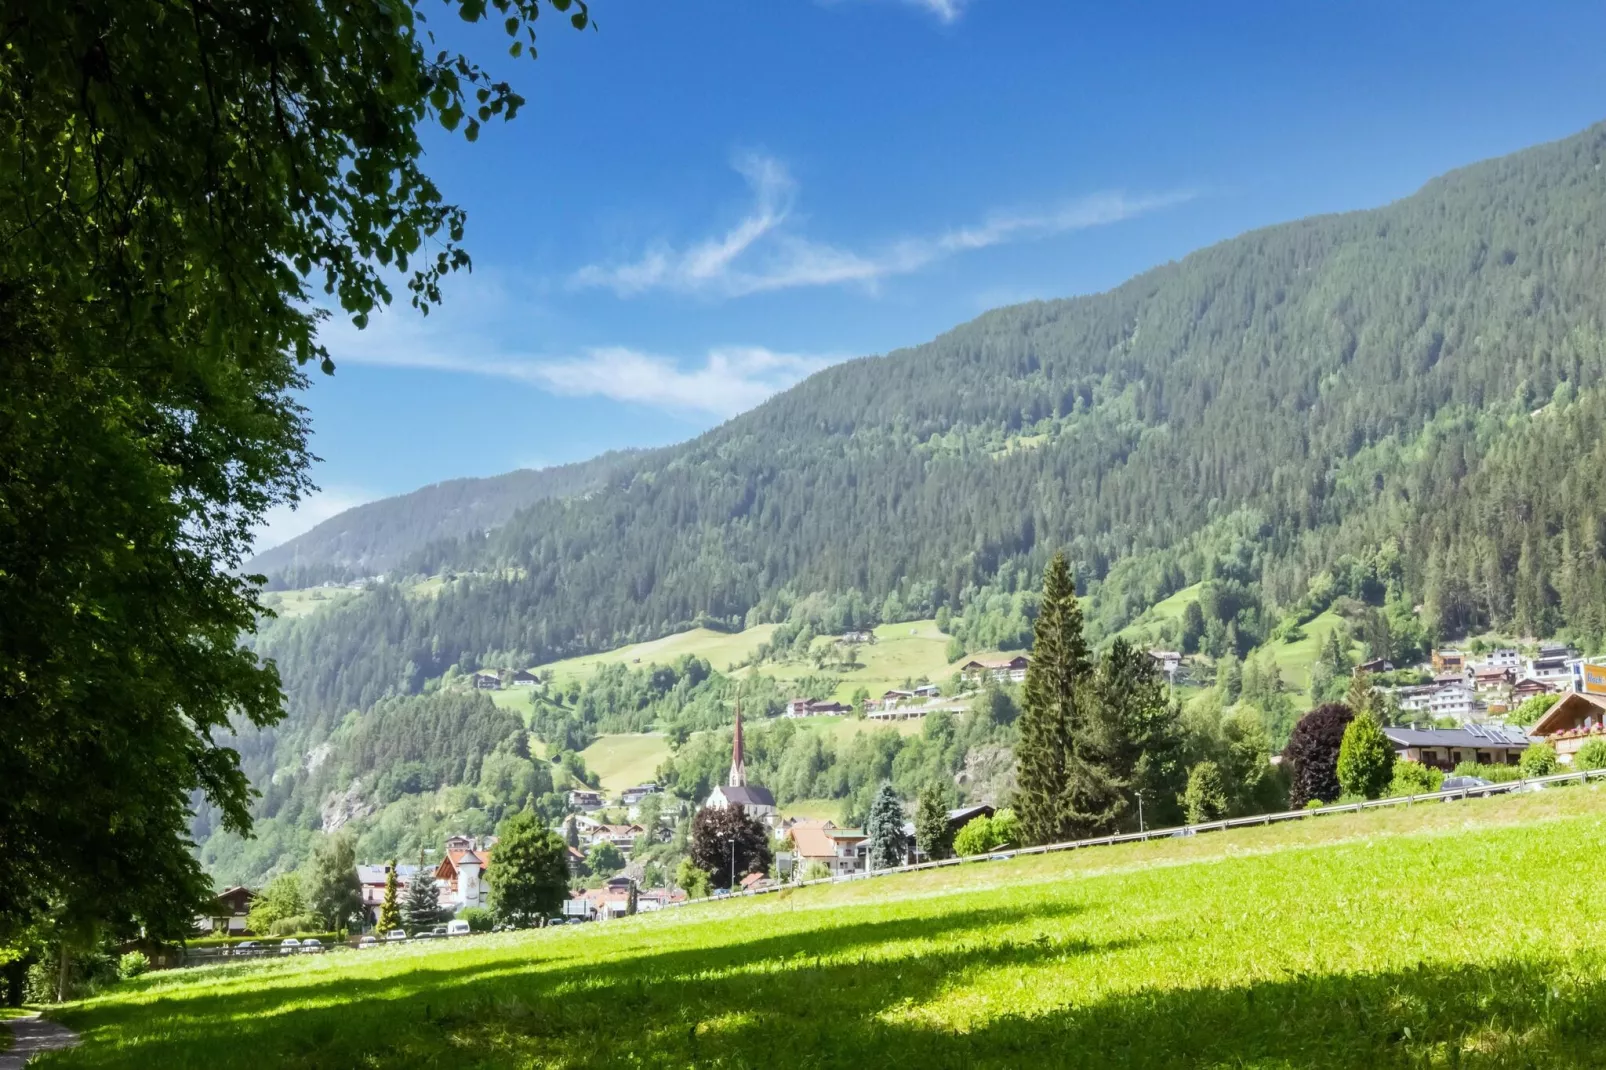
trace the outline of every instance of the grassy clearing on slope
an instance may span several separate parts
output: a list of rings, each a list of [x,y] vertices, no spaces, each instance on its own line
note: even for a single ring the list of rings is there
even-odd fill
[[[857,668],[845,671],[834,668],[826,670],[840,678],[841,683],[832,697],[845,703],[859,687],[866,687],[873,696],[902,686],[906,680],[926,679],[944,684],[956,669],[945,657],[949,636],[939,631],[933,619],[878,626],[874,631],[877,642],[859,646]],[[810,662],[765,663],[750,671],[784,680],[799,679],[819,672]],[[821,644],[834,641],[822,638]]]
[[[707,659],[716,671],[725,672],[729,665],[747,659],[757,647],[767,641],[774,630],[775,625],[760,625],[735,634],[700,628],[678,633],[652,641],[625,646],[603,653],[572,658],[550,663],[541,667],[552,672],[557,682],[565,684],[572,680],[584,680],[603,664],[667,664],[684,655],[693,654]]]
[[[1116,634],[1130,643],[1146,647],[1158,642],[1161,627],[1171,622],[1180,622],[1187,605],[1192,602],[1198,601],[1203,583],[1185,587],[1151,606]]]
[[[1277,664],[1286,687],[1308,699],[1311,670],[1319,659],[1321,649],[1331,631],[1345,626],[1345,620],[1329,608],[1301,627],[1305,636],[1291,644],[1275,639],[1254,650],[1251,656],[1262,657],[1268,652]],[[1349,651],[1353,656],[1361,648],[1355,643]]]
[[[1606,1042],[1606,901],[1598,893],[1599,857],[1606,844],[1606,793],[1580,789],[1315,819],[1297,824],[990,863],[713,904],[604,924],[150,976],[60,1013],[65,1023],[84,1032],[83,1047],[42,1060],[41,1068],[152,1066],[171,1068],[410,1066],[510,1067],[807,1065],[821,1067],[1173,1067],[1592,1066]]]
[[[324,608],[335,605],[359,593],[356,589],[341,587],[316,587],[312,588],[265,592],[261,599],[264,606],[271,610],[281,619],[295,619],[308,616]]]
[[[604,790],[614,793],[653,780],[658,767],[670,753],[667,738],[660,733],[603,735],[599,737],[581,753],[587,769],[599,775]]]

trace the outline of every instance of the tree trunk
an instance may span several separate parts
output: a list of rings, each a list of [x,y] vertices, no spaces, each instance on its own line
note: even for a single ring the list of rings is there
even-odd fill
[[[69,950],[64,941],[59,947],[59,964],[58,985],[56,997],[57,1002],[65,1002],[68,983],[70,960]]]

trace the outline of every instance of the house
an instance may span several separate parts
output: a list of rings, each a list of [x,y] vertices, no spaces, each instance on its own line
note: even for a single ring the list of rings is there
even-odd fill
[[[796,698],[789,701],[785,716],[795,718],[819,716],[842,716],[852,712],[851,707],[833,701]]]
[[[1564,645],[1548,644],[1541,646],[1537,655],[1529,659],[1524,674],[1529,678],[1553,684],[1560,690],[1571,686],[1574,675],[1582,670],[1576,667],[1581,664],[1577,651]]]
[[[1550,743],[1555,749],[1558,760],[1571,765],[1577,752],[1587,740],[1606,738],[1606,696],[1581,692],[1570,692],[1557,701],[1530,729],[1532,736]]]
[[[1160,671],[1169,678],[1174,678],[1182,662],[1182,656],[1180,652],[1164,650],[1149,650],[1148,654]]]
[[[787,838],[792,843],[796,857],[795,872],[801,874],[812,863],[820,863],[834,876],[865,871],[868,863],[867,835],[863,830],[838,828],[831,821],[800,821],[787,830]]]
[[[534,671],[521,669],[513,672],[510,677],[509,684],[514,687],[535,687],[540,685],[540,678]]]
[[[911,692],[915,697],[934,698],[940,696],[941,692],[939,685],[931,683],[928,683],[915,686]]]
[[[1434,717],[1452,717],[1464,720],[1481,714],[1486,711],[1469,685],[1457,678],[1446,682],[1418,687],[1403,687],[1396,690],[1395,694],[1401,709],[1408,712],[1425,712]]]
[[[879,698],[870,699],[866,703],[866,712],[869,713],[882,710],[888,710],[903,702],[913,699],[915,695],[914,691],[893,689],[883,693]]]
[[[876,638],[872,631],[847,631],[836,641],[841,644],[875,644]]]
[[[384,899],[390,866],[386,864],[358,864],[357,872],[364,912],[370,922],[376,921]],[[399,899],[418,878],[435,881],[434,870],[426,866],[420,875],[420,867],[414,864],[401,863],[396,866]]]
[[[951,835],[956,833],[971,821],[979,817],[991,818],[996,812],[993,806],[986,804],[979,804],[948,810],[947,815],[947,823]],[[903,830],[908,846],[906,860],[910,864],[926,861],[924,853],[919,850],[915,842],[916,833],[914,823],[910,821],[904,823]]]
[[[777,811],[773,794],[764,786],[747,784],[741,715],[739,703],[735,711],[732,762],[726,784],[715,786],[704,804],[705,808],[739,807],[768,824],[775,823]]]
[[[1515,683],[1515,671],[1507,667],[1484,667],[1474,667],[1471,671],[1471,682],[1475,692],[1502,691]]]
[[[1016,655],[1012,657],[997,659],[974,659],[961,666],[960,673],[965,679],[975,681],[988,678],[1001,682],[1023,682],[1030,661],[1026,655]]]
[[[637,838],[646,832],[645,827],[639,824],[619,825],[601,824],[582,837],[583,841],[593,847],[602,843],[611,844],[627,855],[632,849]]]
[[[465,837],[454,837],[447,841],[447,849],[434,875],[441,888],[443,902],[454,912],[470,907],[487,906],[489,889],[484,877],[490,863],[491,849],[479,845]]]
[[[248,933],[246,919],[256,894],[245,886],[234,886],[218,894],[214,899],[209,915],[197,918],[196,927],[201,932],[213,935],[239,935]]]
[[[584,811],[601,809],[605,804],[604,798],[599,791],[576,789],[568,792],[568,804],[571,809]]]
[[[1518,704],[1537,695],[1552,693],[1558,689],[1551,683],[1537,680],[1528,677],[1524,677],[1516,682],[1512,688],[1511,696],[1513,704]]]
[[[1514,671],[1520,668],[1522,664],[1522,659],[1518,651],[1513,648],[1501,648],[1486,653],[1474,667],[1509,669]]]
[[[1393,662],[1382,658],[1376,658],[1361,663],[1357,667],[1357,671],[1363,671],[1370,674],[1386,673],[1394,671],[1395,667]]]
[[[577,877],[581,875],[586,865],[586,856],[581,850],[572,846],[566,846],[567,855],[566,859],[571,877]]]
[[[1448,674],[1463,675],[1466,667],[1466,656],[1462,651],[1450,649],[1442,650],[1434,649],[1431,654],[1431,665],[1435,676]]]
[[[751,873],[739,880],[739,887],[744,891],[760,890],[773,884],[769,877],[763,873]]]
[[[1412,726],[1404,727],[1384,727],[1384,733],[1394,746],[1398,759],[1417,762],[1448,772],[1463,762],[1499,765],[1515,765],[1532,740],[1519,729],[1497,726],[1472,724],[1453,729],[1443,729]]]
[[[629,788],[621,793],[620,800],[623,805],[630,806],[635,806],[648,796],[657,793],[661,790],[659,785],[654,782],[644,784]]]
[[[502,686],[501,674],[494,670],[482,670],[474,671],[471,678],[472,685],[475,689],[484,690],[500,690]]]

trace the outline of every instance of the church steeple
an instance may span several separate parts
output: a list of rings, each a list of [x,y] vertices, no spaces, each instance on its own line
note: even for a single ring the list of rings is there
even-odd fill
[[[728,779],[728,786],[737,787],[747,786],[743,749],[743,738],[739,692],[738,692],[735,709],[735,721],[732,762]]]

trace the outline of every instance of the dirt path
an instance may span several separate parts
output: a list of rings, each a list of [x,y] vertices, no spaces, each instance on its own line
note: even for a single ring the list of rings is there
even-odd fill
[[[74,1046],[80,1041],[77,1034],[54,1022],[34,1015],[0,1021],[0,1028],[10,1028],[13,1038],[12,1046],[0,1054],[0,1070],[20,1070],[35,1056],[41,1053]]]

